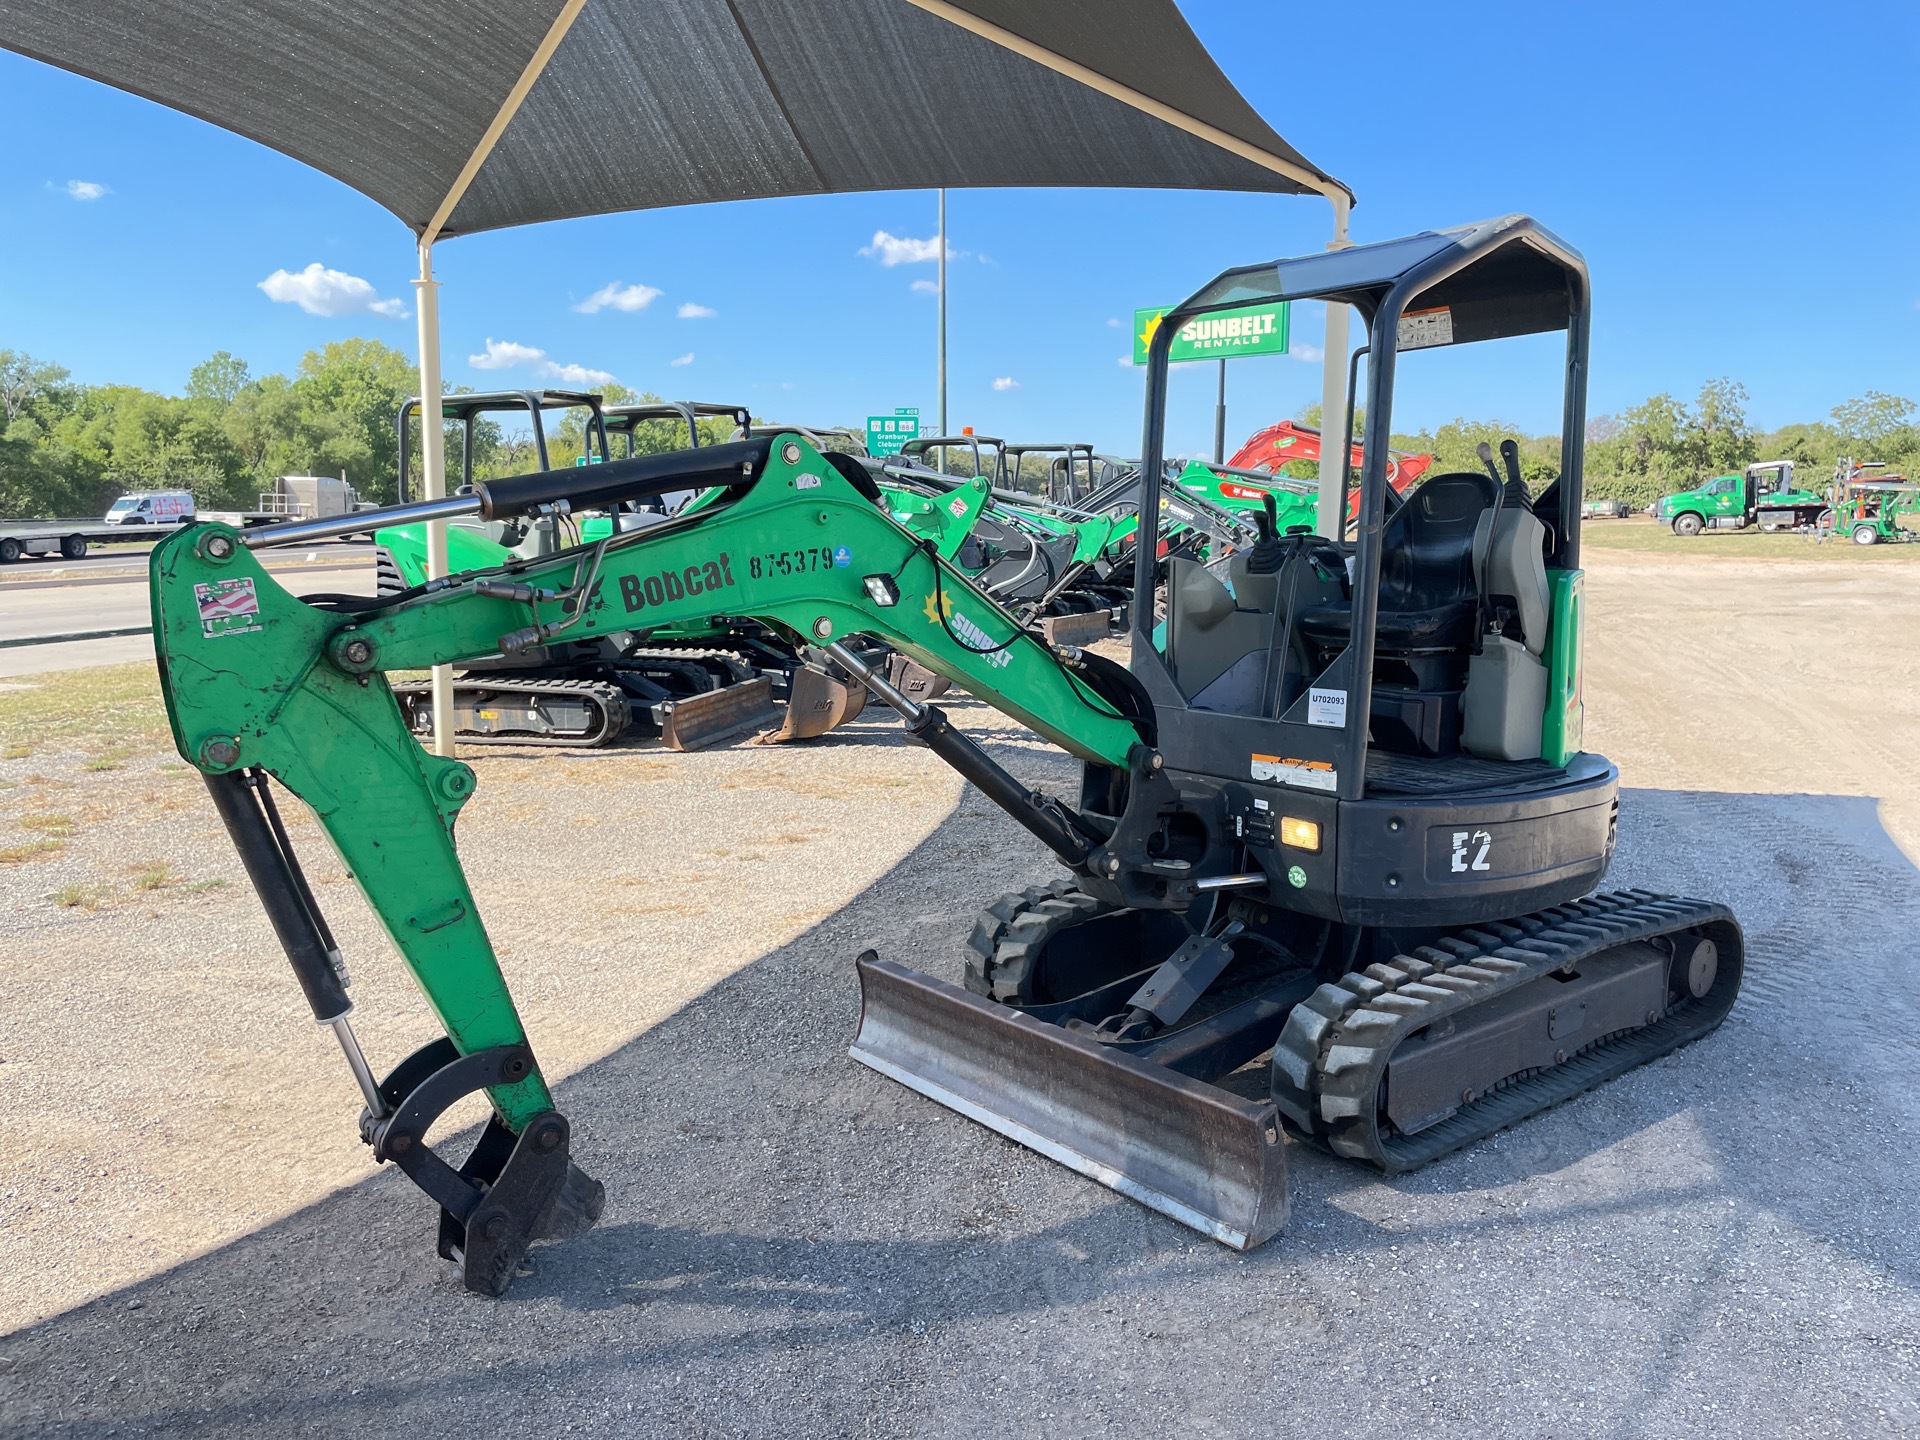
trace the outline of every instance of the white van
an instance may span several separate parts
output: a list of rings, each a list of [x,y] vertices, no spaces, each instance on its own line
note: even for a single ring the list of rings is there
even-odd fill
[[[192,493],[184,489],[152,492],[131,492],[117,499],[103,517],[103,523],[109,525],[144,525],[190,523],[196,518],[196,505]]]

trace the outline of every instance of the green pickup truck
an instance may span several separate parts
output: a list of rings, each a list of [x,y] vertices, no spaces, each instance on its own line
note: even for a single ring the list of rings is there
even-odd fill
[[[1740,529],[1754,524],[1765,530],[1813,526],[1827,505],[1821,496],[1795,486],[1792,460],[1775,460],[1751,464],[1741,473],[1717,476],[1692,490],[1660,497],[1654,515],[1680,536],[1693,536],[1710,527]]]

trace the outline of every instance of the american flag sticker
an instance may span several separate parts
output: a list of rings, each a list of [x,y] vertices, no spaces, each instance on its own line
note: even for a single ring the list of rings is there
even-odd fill
[[[195,596],[205,637],[250,633],[262,629],[259,616],[259,603],[253,578],[236,578],[194,585]]]

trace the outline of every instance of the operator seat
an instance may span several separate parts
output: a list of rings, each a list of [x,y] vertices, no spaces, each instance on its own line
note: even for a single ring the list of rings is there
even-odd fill
[[[1378,615],[1376,621],[1376,654],[1400,654],[1463,648],[1472,644],[1478,597],[1475,573],[1476,537],[1496,495],[1492,479],[1484,474],[1462,472],[1431,477],[1384,524]],[[1353,620],[1350,599],[1308,610],[1301,621],[1308,635],[1324,649],[1336,652],[1347,645]]]
[[[1492,477],[1471,471],[1430,476],[1383,525],[1380,587],[1374,652],[1371,730],[1376,745],[1405,753],[1440,755],[1455,751],[1460,731],[1460,701],[1479,616],[1476,540],[1484,546],[1485,524],[1498,492]],[[1350,643],[1352,620],[1351,599],[1314,607],[1302,615],[1301,630],[1320,651],[1323,666]]]

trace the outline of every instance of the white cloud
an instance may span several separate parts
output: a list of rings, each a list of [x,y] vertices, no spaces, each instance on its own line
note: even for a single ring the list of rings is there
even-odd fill
[[[992,388],[997,392],[1005,392],[1020,388],[1021,382],[1010,376],[996,377],[992,382]]]
[[[895,236],[884,230],[875,231],[872,242],[858,251],[861,256],[878,259],[884,267],[937,261],[940,256],[940,240],[937,236],[924,239]],[[965,257],[966,252],[955,249],[949,242],[946,256],[951,260]]]
[[[940,287],[936,281],[925,279],[915,279],[911,284],[910,288],[913,292],[925,294],[937,294]]]
[[[1116,358],[1118,365],[1124,368],[1133,368],[1133,357],[1129,354],[1123,354]]]
[[[1113,329],[1119,329],[1124,328],[1123,323],[1119,318],[1109,318],[1106,322],[1107,327]]]
[[[612,383],[616,378],[612,373],[576,364],[561,364],[543,360],[538,369],[538,374],[574,386]]]
[[[696,319],[713,318],[717,316],[717,309],[691,302],[685,302],[678,307],[677,317],[681,319]]]
[[[110,192],[106,185],[96,182],[77,180],[69,180],[65,186],[66,193],[74,200],[84,202],[98,200]]]
[[[545,350],[508,341],[496,341],[489,337],[482,353],[469,355],[468,364],[474,368],[489,370],[503,369],[540,362],[546,359]]]
[[[1322,348],[1303,341],[1290,342],[1288,353],[1294,358],[1307,363],[1317,363],[1322,360],[1324,353]]]
[[[408,311],[400,299],[381,299],[372,285],[362,278],[324,267],[318,262],[313,262],[300,272],[278,270],[257,285],[274,302],[295,304],[310,315],[336,317],[365,313],[392,319],[404,318]]]
[[[616,281],[603,287],[572,308],[577,312],[591,315],[609,307],[629,314],[643,310],[664,292],[656,288],[642,284],[632,284]]]
[[[468,356],[468,364],[476,369],[495,370],[531,366],[539,377],[577,386],[611,383],[616,378],[613,373],[573,363],[563,364],[549,360],[546,350],[509,341],[496,341],[489,337],[483,352]]]
[[[670,365],[674,367],[683,367],[692,364],[695,358],[694,352],[688,352],[685,354],[677,357],[670,361]]]

